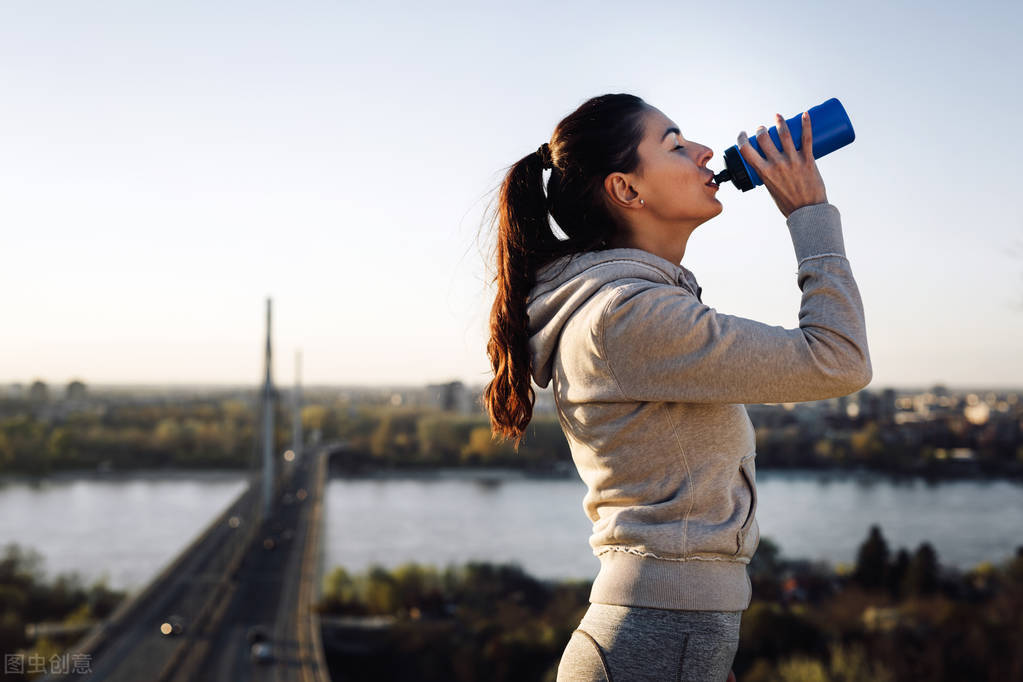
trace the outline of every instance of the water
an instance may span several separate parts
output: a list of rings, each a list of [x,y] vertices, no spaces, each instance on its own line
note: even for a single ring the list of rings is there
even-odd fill
[[[439,565],[475,560],[516,562],[533,575],[548,578],[594,578],[599,565],[587,541],[592,528],[581,507],[585,486],[577,479],[553,480],[492,477],[486,480],[400,479],[332,479],[328,484],[325,503],[327,523],[325,544],[326,566],[341,565],[359,572],[375,562],[390,568],[409,561]],[[934,546],[942,564],[968,569],[983,561],[997,562],[1009,558],[1023,541],[1023,485],[1005,481],[896,482],[878,474],[849,475],[825,472],[762,471],[758,471],[758,520],[762,534],[779,543],[783,556],[851,564],[872,523],[879,524],[893,554],[901,546],[912,551],[925,540]]]
[[[485,476],[462,474],[452,478],[330,479],[326,490],[325,568],[341,565],[358,572],[375,563],[390,567],[411,561],[441,566],[471,560],[518,563],[536,577],[593,579],[599,566],[588,545],[590,525],[582,510],[583,484],[577,479],[533,479],[495,471]],[[760,470],[758,476],[760,533],[778,542],[785,556],[851,563],[872,522],[880,525],[892,551],[903,545],[913,551],[921,541],[931,541],[942,563],[967,569],[982,561],[1002,561],[1023,543],[1023,484],[1002,481],[896,482],[883,476],[809,472],[775,472]],[[14,541],[41,552],[46,575],[77,570],[87,585],[105,574],[114,589],[137,589],[149,581],[244,489],[244,477],[238,472],[150,472],[110,478],[53,477],[36,485],[17,479],[0,480],[0,544]]]
[[[36,483],[10,478],[0,480],[0,544],[16,542],[24,548],[32,548],[42,555],[42,571],[47,577],[77,571],[87,586],[105,575],[109,586],[116,589],[136,589],[146,584],[240,494],[247,484],[239,472],[178,472],[143,472],[104,477],[55,476]]]

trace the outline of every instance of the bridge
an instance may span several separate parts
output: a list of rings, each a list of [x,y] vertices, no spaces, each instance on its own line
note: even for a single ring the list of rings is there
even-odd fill
[[[329,678],[323,651],[318,614],[314,610],[322,574],[323,497],[330,446],[303,451],[281,468],[269,517],[261,517],[261,480],[253,475],[249,486],[143,589],[126,599],[108,619],[94,627],[79,643],[64,653],[86,655],[91,673],[50,674],[44,680],[100,680],[112,682],[166,682],[244,680],[327,682]],[[267,641],[253,653],[253,645],[261,631]]]
[[[294,446],[282,454],[275,453],[273,406],[276,396],[271,380],[270,303],[268,299],[265,377],[260,407],[263,454],[261,471],[250,473],[248,487],[145,587],[128,597],[106,620],[94,626],[61,659],[75,664],[59,671],[51,664],[45,682],[93,680],[107,682],[221,682],[225,681],[328,682],[319,617],[315,610],[322,574],[323,497],[330,454],[344,444],[302,447],[298,378],[293,396],[295,413]]]

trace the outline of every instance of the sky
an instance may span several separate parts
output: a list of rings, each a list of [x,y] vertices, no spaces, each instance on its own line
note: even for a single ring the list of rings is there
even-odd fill
[[[857,131],[854,143],[818,161],[830,201],[841,211],[846,250],[863,299],[874,375],[870,388],[947,386],[1023,387],[1023,218],[1019,197],[1023,2],[789,2],[784,4],[655,2],[375,3],[317,2],[88,2],[0,3],[0,383],[81,379],[91,384],[256,383],[261,379],[266,297],[273,297],[276,381],[292,383],[294,351],[301,349],[305,384],[412,384],[459,380],[475,385],[488,380],[487,319],[493,296],[486,210],[507,167],[549,139],[557,122],[589,97],[614,91],[637,94],[679,123],[684,136],[714,148],[714,171],[738,135],[838,96]],[[717,192],[725,210],[692,233],[682,262],[701,281],[703,302],[721,312],[795,329],[800,301],[794,254],[785,221],[764,187],[743,194],[727,183]]]

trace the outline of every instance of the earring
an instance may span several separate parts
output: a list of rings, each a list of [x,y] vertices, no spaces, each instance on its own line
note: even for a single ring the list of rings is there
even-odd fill
[[[641,205],[645,205],[645,203],[643,199],[641,198],[639,201],[639,202]]]

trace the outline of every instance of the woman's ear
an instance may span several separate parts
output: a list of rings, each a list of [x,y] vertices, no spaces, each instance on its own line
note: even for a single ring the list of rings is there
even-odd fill
[[[637,199],[638,194],[630,183],[630,178],[626,173],[616,172],[608,175],[604,181],[604,188],[608,198],[611,203],[626,209],[631,208],[638,207],[639,203]]]

